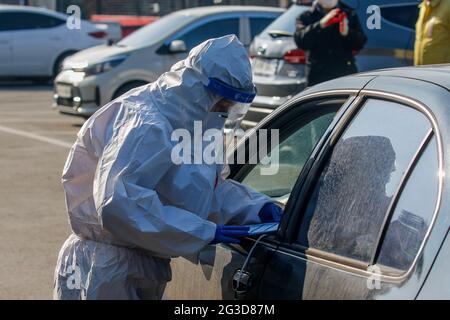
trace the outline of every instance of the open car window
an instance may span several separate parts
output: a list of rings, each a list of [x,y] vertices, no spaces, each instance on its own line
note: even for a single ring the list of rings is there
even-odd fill
[[[277,123],[276,128],[279,129],[279,143],[278,148],[270,151],[256,164],[247,164],[240,171],[238,180],[248,186],[271,197],[276,201],[282,204],[286,204],[289,198],[291,191],[295,184],[305,164],[308,160],[314,148],[329,126],[333,119],[337,111],[345,102],[347,98],[335,99],[329,98],[306,103],[301,106],[296,106],[285,114],[279,117],[285,119]],[[262,169],[270,162],[272,166],[277,158],[274,154],[274,150],[278,150],[278,168],[274,174],[266,175],[262,174]],[[307,110],[301,114],[295,115],[293,113],[298,113],[300,108]]]

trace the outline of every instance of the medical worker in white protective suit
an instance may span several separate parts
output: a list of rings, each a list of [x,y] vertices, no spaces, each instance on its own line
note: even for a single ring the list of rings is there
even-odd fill
[[[60,252],[55,272],[54,299],[161,299],[166,283],[171,280],[170,257],[194,255],[209,243],[239,243],[239,237],[247,235],[248,224],[280,220],[282,210],[271,202],[270,198],[233,181],[221,178],[222,165],[190,164],[175,165],[171,158],[172,147],[177,143],[170,139],[174,129],[183,128],[193,133],[194,121],[203,121],[203,130],[214,128],[223,129],[226,117],[242,116],[242,104],[251,102],[255,94],[249,59],[245,49],[236,37],[231,35],[207,41],[194,48],[186,59],[176,64],[155,82],[132,90],[99,110],[84,124],[66,162],[62,178],[68,212],[73,233],[65,242]]]

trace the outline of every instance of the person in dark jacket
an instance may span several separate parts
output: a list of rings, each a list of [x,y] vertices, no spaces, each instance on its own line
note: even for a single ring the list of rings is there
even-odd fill
[[[358,51],[362,49],[368,39],[364,34],[357,16],[355,12],[349,7],[337,0],[317,0],[313,5],[311,9],[302,13],[297,19],[297,26],[294,38],[298,48],[307,52],[307,86],[311,86],[325,81],[357,72],[354,55]]]

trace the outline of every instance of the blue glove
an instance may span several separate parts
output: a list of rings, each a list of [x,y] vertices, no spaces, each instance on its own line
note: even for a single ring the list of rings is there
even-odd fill
[[[279,222],[280,221],[283,214],[283,209],[273,203],[266,203],[261,209],[259,213],[259,217],[263,223],[275,222]]]
[[[210,244],[225,243],[236,243],[236,244],[240,243],[239,237],[244,237],[249,235],[249,233],[250,227],[246,226],[231,226],[217,225],[215,236],[213,240]]]

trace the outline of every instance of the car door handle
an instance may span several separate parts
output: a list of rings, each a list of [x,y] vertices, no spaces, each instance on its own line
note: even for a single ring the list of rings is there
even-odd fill
[[[242,270],[243,269],[240,269],[236,270],[233,276],[232,283],[233,290],[235,294],[235,298],[239,300],[243,299],[246,295],[250,289],[252,285],[252,275],[250,272]]]

